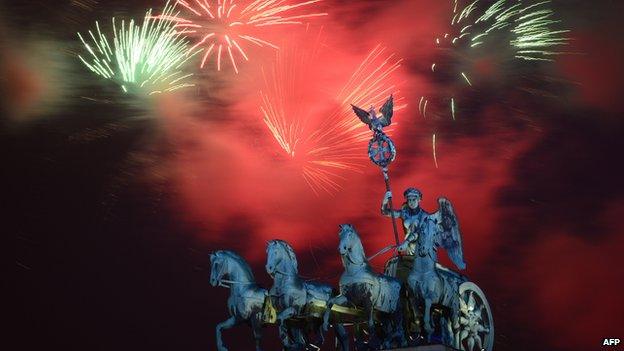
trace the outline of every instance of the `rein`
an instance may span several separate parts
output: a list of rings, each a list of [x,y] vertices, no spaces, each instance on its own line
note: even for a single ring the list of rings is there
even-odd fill
[[[218,286],[226,288],[231,288],[231,285],[237,284],[244,285],[251,285],[256,283],[252,281],[237,281],[224,279],[220,278],[224,275],[222,273],[224,269],[225,268],[221,267],[220,268],[218,272],[219,279],[217,279]]]
[[[294,273],[287,273],[277,269],[278,268],[276,268],[273,273],[276,274],[280,274],[286,276],[299,276],[298,274]]]
[[[392,249],[397,247],[397,245],[390,245],[383,248],[376,253],[366,259],[369,261],[370,261],[378,256],[387,252],[391,250]]]
[[[366,261],[370,261],[377,257],[378,256],[383,254],[397,247],[397,245],[388,245],[369,257],[365,257]],[[348,260],[352,263],[354,264],[358,264],[351,259],[350,255],[346,255]]]
[[[234,280],[219,279],[218,282],[218,286],[226,288],[231,289],[233,284],[247,285],[251,285],[256,284],[255,282],[233,281]],[[262,298],[258,298],[252,295],[247,294],[247,296],[245,293],[241,294],[236,294],[233,290],[232,293],[235,296],[246,299],[251,299],[259,301],[265,300]]]
[[[336,278],[342,274],[342,273],[335,274],[330,276],[320,277],[315,277],[298,274],[293,274],[287,273],[277,270],[275,270],[274,274],[280,274],[286,276],[295,276],[300,278],[304,281],[306,282],[310,282],[322,280],[327,280]]]
[[[255,284],[255,282],[234,281],[233,280],[219,279],[218,281],[218,285],[223,287],[230,288],[230,285],[225,285],[228,284],[237,284],[246,285]]]

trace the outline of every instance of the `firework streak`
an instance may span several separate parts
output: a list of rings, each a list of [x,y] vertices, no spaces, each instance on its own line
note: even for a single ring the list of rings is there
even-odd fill
[[[511,34],[507,44],[515,51],[515,58],[530,60],[540,60],[551,61],[553,56],[559,53],[556,48],[568,44],[568,39],[561,36],[570,30],[556,30],[551,27],[561,22],[553,19],[554,11],[548,8],[549,0],[527,5],[521,1],[498,0],[477,15],[475,11],[479,5],[479,1],[475,1],[460,11],[458,7],[458,0],[454,0],[454,15],[450,25],[457,29],[462,28],[450,39],[453,44],[465,37],[473,48],[483,44],[495,32],[501,30],[507,31]]]
[[[175,28],[179,33],[191,36],[197,39],[196,43],[188,50],[192,51],[201,47],[203,50],[200,67],[204,68],[209,57],[215,56],[217,70],[221,72],[224,57],[229,61],[235,72],[239,73],[237,60],[249,61],[249,55],[244,49],[243,43],[251,44],[261,47],[270,47],[277,50],[279,46],[251,34],[265,27],[271,26],[284,25],[302,24],[303,20],[327,15],[327,13],[317,13],[293,14],[301,8],[305,8],[323,0],[313,0],[291,4],[287,4],[286,0],[256,0],[244,7],[237,4],[232,0],[219,0],[215,1],[201,0],[176,1],[183,7],[188,17],[183,17],[179,14],[174,16],[163,13],[159,18],[175,21]]]
[[[394,94],[396,103],[395,112],[406,107],[393,75],[401,65],[401,60],[386,52],[385,48],[378,44],[366,57],[353,73],[336,98],[334,111],[314,125],[311,116],[305,114],[306,107],[302,107],[296,92],[299,86],[305,86],[305,77],[298,74],[306,70],[307,63],[314,61],[314,53],[303,56],[299,55],[293,60],[285,59],[286,53],[279,53],[275,64],[269,72],[264,72],[265,90],[260,93],[262,100],[261,110],[264,122],[278,144],[289,158],[301,164],[303,178],[316,195],[322,192],[333,193],[341,188],[341,171],[359,171],[367,157],[364,151],[370,132],[353,114],[350,104],[380,107],[390,94]],[[312,51],[319,49],[316,45]]]
[[[564,53],[559,49],[568,44],[569,40],[565,35],[570,30],[555,29],[561,21],[554,19],[555,15],[554,11],[549,8],[550,0],[529,4],[525,1],[519,0],[505,0],[489,1],[475,0],[462,8],[459,0],[454,0],[452,17],[450,23],[451,28],[449,32],[435,39],[435,43],[439,48],[453,52],[457,52],[456,56],[460,57],[459,62],[455,62],[450,72],[439,73],[454,76],[457,81],[469,87],[473,86],[468,60],[481,57],[495,57],[497,62],[508,62],[513,60],[534,61],[553,61],[555,56]],[[457,109],[457,96],[450,96],[445,99],[450,109],[450,116],[455,120]],[[426,117],[428,99],[423,96],[419,105],[421,114]],[[434,62],[431,66],[431,71],[437,74],[440,69],[439,64]]]
[[[141,25],[136,24],[132,19],[128,24],[122,19],[120,25],[112,17],[112,28],[113,34],[112,43],[101,30],[98,22],[96,22],[96,31],[87,31],[92,41],[88,43],[82,35],[78,33],[79,38],[90,55],[86,57],[78,55],[79,59],[93,72],[101,77],[115,81],[120,85],[124,92],[137,89],[148,94],[152,94],[172,91],[194,85],[187,81],[193,74],[185,74],[182,69],[183,65],[197,52],[189,49],[187,39],[175,30],[175,22],[151,17],[151,8],[146,14]],[[166,18],[174,16],[174,7],[167,3],[163,11]]]
[[[462,0],[453,0],[449,32],[435,39],[435,44],[441,55],[430,67],[433,80],[439,84],[433,92],[427,96],[422,96],[419,103],[419,111],[423,118],[449,118],[456,119],[459,111],[458,102],[467,94],[469,89],[479,89],[479,81],[484,78],[476,67],[477,61],[486,62],[499,69],[498,83],[511,87],[517,86],[513,77],[514,71],[537,61],[553,61],[556,56],[566,53],[560,50],[570,42],[566,35],[570,30],[558,29],[561,21],[555,19],[555,13],[549,6],[551,1],[531,2],[524,0],[477,0],[462,4]],[[436,153],[436,137],[435,132],[432,136],[432,152],[435,166],[439,167]]]

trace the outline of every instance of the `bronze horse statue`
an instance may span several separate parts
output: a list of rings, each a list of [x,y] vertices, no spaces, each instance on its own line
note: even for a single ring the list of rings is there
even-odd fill
[[[465,269],[461,240],[458,223],[452,206],[448,200],[444,198],[439,199],[440,210],[412,226],[406,239],[398,248],[398,252],[404,254],[411,251],[410,247],[414,247],[413,263],[407,281],[412,297],[411,305],[423,307],[423,325],[426,339],[430,342],[435,329],[431,318],[433,305],[444,306],[449,312],[441,323],[441,330],[447,344],[452,345],[459,345],[459,339],[456,331],[459,327],[460,302],[459,289],[460,280],[452,278],[453,275],[443,274],[437,267],[438,258],[437,253],[438,247],[442,247],[447,250],[452,261],[460,269]]]
[[[315,304],[325,306],[332,297],[332,289],[329,285],[313,282],[304,281],[298,274],[298,266],[296,256],[291,246],[283,240],[270,240],[267,245],[267,257],[266,272],[273,277],[274,283],[269,293],[272,302],[277,311],[277,320],[281,340],[286,350],[305,350],[311,343],[309,336],[312,332],[316,332],[318,339],[316,343],[320,346],[324,340],[321,318],[310,318],[310,309]],[[342,351],[349,351],[348,336],[344,327],[340,324],[334,324],[336,335]],[[297,317],[305,319],[305,326],[287,325],[288,320]]]
[[[267,290],[258,286],[255,282],[254,277],[249,266],[244,259],[232,251],[222,250],[210,255],[211,267],[210,282],[212,286],[222,286],[230,289],[230,295],[227,302],[227,305],[230,316],[227,320],[217,325],[216,330],[216,339],[218,351],[227,351],[222,339],[222,331],[243,323],[248,323],[252,328],[256,346],[256,351],[261,351],[260,343],[261,339],[261,331],[263,320],[263,308],[267,294]]]
[[[328,326],[329,316],[333,305],[346,306],[353,306],[364,311],[369,334],[368,344],[364,344],[358,339],[357,349],[378,349],[381,345],[385,348],[402,347],[407,344],[404,333],[402,315],[402,307],[401,303],[402,289],[401,283],[396,279],[373,271],[367,260],[360,237],[353,226],[349,224],[342,224],[339,233],[340,239],[339,250],[345,270],[342,275],[339,282],[340,294],[329,300],[324,316],[324,329]],[[380,319],[378,324],[383,328],[381,339],[379,337],[375,321],[377,315]]]

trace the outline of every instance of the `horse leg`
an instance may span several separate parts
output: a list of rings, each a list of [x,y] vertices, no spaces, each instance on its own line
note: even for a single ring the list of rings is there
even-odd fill
[[[403,300],[399,300],[399,305],[398,303],[397,309],[393,314],[394,327],[393,334],[393,338],[397,343],[399,347],[403,347],[407,346],[407,339],[406,335],[405,322],[403,314],[405,310]]]
[[[383,335],[382,342],[383,349],[391,349],[396,335],[397,335],[395,328],[395,317],[393,312],[388,318],[381,321],[380,322],[383,331]]]
[[[452,305],[452,312],[451,319],[449,327],[452,331],[453,340],[454,344],[453,347],[460,349],[460,345],[459,330],[460,326],[459,321],[460,323],[459,300],[459,296],[456,296]]]
[[[452,326],[452,314],[448,316],[442,316],[441,319],[441,329],[442,333],[443,341],[445,345],[452,346],[454,347],[454,336]]]
[[[380,322],[381,327],[382,325],[383,333],[383,338],[381,341],[382,346],[384,350],[392,348],[392,344],[394,336],[393,327],[393,322],[391,318],[387,319],[389,320],[384,320]]]
[[[347,332],[345,328],[342,324],[336,324],[335,323],[334,328],[338,342],[341,351],[349,351],[349,340]]]
[[[251,324],[254,338],[256,347],[256,351],[261,351],[262,326],[262,323],[259,318],[257,318],[253,317],[251,320]]]
[[[384,333],[383,345],[384,349],[389,349],[397,347],[402,347],[407,346],[407,341],[405,337],[405,333],[403,324],[402,311],[402,305],[398,309],[391,313],[387,320],[382,324]]]
[[[358,351],[366,351],[370,350],[367,339],[368,334],[366,333],[364,323],[356,323],[354,326],[354,330],[355,350]]]
[[[294,342],[291,346],[291,350],[296,351],[302,351],[307,349],[307,342],[305,334],[305,330],[304,330],[300,328],[290,328],[291,335]]]
[[[222,338],[222,331],[230,328],[238,324],[238,320],[234,317],[230,317],[230,318],[223,322],[218,324],[216,328],[216,337],[217,347],[218,351],[227,351],[227,349],[223,343]]]
[[[315,326],[315,332],[317,333],[315,343],[319,346],[323,345],[325,340],[325,337],[323,329],[323,323],[321,320],[319,324]]]
[[[404,318],[405,324],[405,336],[408,342],[409,346],[414,346],[417,344],[417,340],[421,337],[421,316],[419,310],[419,304],[413,289],[408,292],[407,300],[408,304],[407,313]]]
[[[434,329],[432,325],[431,318],[431,313],[432,299],[426,298],[425,299],[424,321],[424,326],[426,334],[427,341],[431,343],[431,337],[433,333]]]
[[[378,349],[380,345],[379,337],[378,337],[374,319],[374,308],[371,303],[371,306],[368,306],[365,310],[366,314],[368,315],[368,319],[367,323],[369,332],[369,348],[375,350],[373,349]]]
[[[326,309],[323,316],[323,323],[322,328],[324,332],[327,332],[329,328],[329,319],[332,307],[336,304],[339,305],[343,305],[347,303],[348,301],[346,297],[342,295],[338,295],[328,300],[326,305]]]
[[[280,338],[284,347],[288,348],[292,347],[292,343],[290,341],[288,330],[285,324],[285,321],[295,315],[296,311],[293,307],[289,307],[279,313],[277,317],[277,321],[279,328],[279,332]]]

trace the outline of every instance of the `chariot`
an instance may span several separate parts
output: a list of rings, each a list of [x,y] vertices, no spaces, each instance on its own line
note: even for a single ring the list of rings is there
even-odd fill
[[[453,340],[451,344],[454,348],[465,351],[492,350],[494,339],[494,327],[492,313],[486,297],[482,290],[465,276],[440,264],[436,264],[436,272],[457,287],[461,314],[458,328],[454,331]],[[422,317],[424,312],[421,308],[413,306],[410,302],[409,290],[405,288],[402,299],[404,327],[407,333],[412,336],[411,344],[423,343]],[[331,323],[339,323],[352,326],[356,335],[365,332],[367,320],[364,310],[353,306],[347,306],[333,305],[331,309]],[[321,301],[313,301],[302,314],[288,320],[286,324],[309,327],[316,324],[322,319],[327,307],[326,303]],[[386,275],[396,277],[405,285],[414,260],[414,256],[395,256],[386,262],[384,271]],[[433,319],[436,326],[434,340],[445,344],[443,323],[449,323],[449,307],[436,303],[432,308]],[[263,321],[265,325],[271,326],[277,324],[277,311],[267,295],[263,310]],[[379,321],[381,312],[375,312],[375,320]]]

